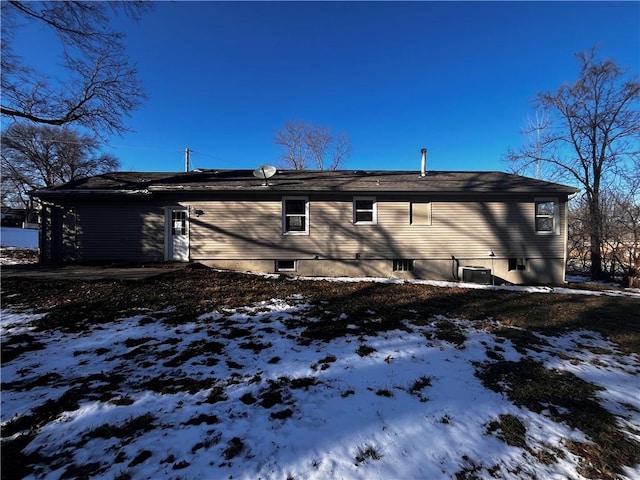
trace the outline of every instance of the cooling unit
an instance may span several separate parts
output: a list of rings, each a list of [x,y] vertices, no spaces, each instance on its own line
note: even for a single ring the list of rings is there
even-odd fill
[[[478,266],[461,266],[458,270],[458,275],[460,279],[464,282],[474,283],[488,285],[492,284],[492,280],[491,269],[489,268]]]

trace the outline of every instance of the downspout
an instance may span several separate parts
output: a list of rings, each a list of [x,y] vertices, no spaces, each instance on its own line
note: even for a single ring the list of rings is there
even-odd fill
[[[451,255],[452,265],[452,275],[454,279],[454,280],[459,281],[460,279],[458,275],[459,264],[459,260],[453,255]]]

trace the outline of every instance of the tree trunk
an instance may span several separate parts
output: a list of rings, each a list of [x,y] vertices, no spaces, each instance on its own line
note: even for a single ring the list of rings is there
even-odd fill
[[[602,241],[602,237],[601,233],[602,229],[601,214],[598,195],[593,198],[589,199],[589,212],[590,220],[589,225],[591,268],[590,268],[592,280],[602,280],[604,277],[604,273],[602,267],[602,256],[601,251]]]
[[[601,254],[597,245],[592,245],[591,250],[591,276],[592,280],[601,280],[605,277],[602,269],[602,258]],[[592,235],[592,242],[594,242],[594,238]]]

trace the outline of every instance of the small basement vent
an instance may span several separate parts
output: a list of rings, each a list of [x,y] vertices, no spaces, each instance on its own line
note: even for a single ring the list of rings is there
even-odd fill
[[[479,284],[490,285],[492,281],[491,269],[489,268],[477,266],[460,266],[458,274],[460,279],[464,282],[475,283]]]
[[[394,259],[393,262],[392,269],[394,272],[403,271],[413,271],[414,269],[414,261],[410,259]]]

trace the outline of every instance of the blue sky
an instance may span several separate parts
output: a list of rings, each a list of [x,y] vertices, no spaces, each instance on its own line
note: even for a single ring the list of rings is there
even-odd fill
[[[185,146],[192,150],[192,166],[203,168],[254,168],[261,164],[279,164],[280,148],[273,143],[274,132],[291,119],[329,126],[335,133],[343,131],[352,138],[353,151],[343,168],[364,169],[419,169],[421,147],[428,147],[430,170],[504,170],[508,167],[501,160],[509,147],[517,147],[523,141],[520,131],[534,112],[530,102],[538,91],[552,90],[577,77],[578,63],[573,54],[598,44],[600,56],[613,58],[636,73],[640,71],[640,2],[392,2],[258,2],[160,2],[137,23],[120,23],[127,35],[128,53],[150,98],[127,122],[135,132],[110,139],[109,151],[120,159],[123,170],[152,170],[175,171],[183,168]]]

